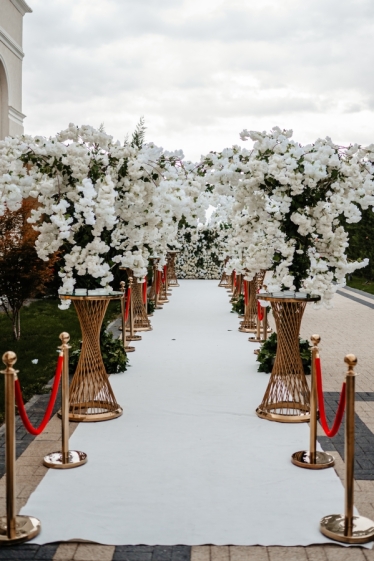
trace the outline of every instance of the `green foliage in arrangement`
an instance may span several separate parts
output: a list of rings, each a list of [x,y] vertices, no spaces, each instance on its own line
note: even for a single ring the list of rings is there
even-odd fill
[[[103,324],[100,335],[100,344],[102,357],[107,374],[114,374],[126,371],[127,369],[128,357],[123,347],[122,340],[114,338],[112,333],[107,331]],[[76,345],[70,353],[69,368],[70,375],[74,373],[77,366],[81,351],[81,347]]]
[[[155,304],[153,300],[148,299],[147,302],[147,314],[151,315],[152,314],[154,313],[155,308]]]
[[[232,304],[232,308],[231,313],[236,313],[239,315],[244,315],[245,309],[244,295],[242,294],[240,294],[237,300],[235,300]]]
[[[275,358],[277,347],[277,335],[274,331],[262,345],[259,353],[257,356],[257,362],[259,362],[258,372],[262,372],[271,373]],[[300,354],[305,374],[310,374],[311,370],[311,348],[309,343],[306,339],[299,338],[299,344]]]

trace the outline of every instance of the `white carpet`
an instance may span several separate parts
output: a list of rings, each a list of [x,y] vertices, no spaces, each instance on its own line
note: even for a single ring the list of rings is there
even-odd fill
[[[112,421],[80,425],[71,439],[70,448],[88,453],[88,463],[82,467],[67,471],[50,470],[21,512],[38,517],[42,522],[42,531],[35,543],[80,539],[109,544],[172,544],[299,545],[328,542],[318,530],[321,516],[344,511],[343,488],[333,469],[312,472],[292,466],[290,459],[292,453],[308,446],[309,425],[286,425],[260,420],[255,414],[269,379],[268,375],[256,372],[254,344],[247,342],[248,336],[237,331],[239,323],[236,314],[231,314],[226,290],[217,286],[217,281],[181,281],[181,287],[173,289],[171,301],[151,319],[154,330],[143,335],[143,341],[136,344],[137,351],[130,355],[131,367],[125,374],[112,375],[110,379],[119,404],[125,409],[122,417]]]

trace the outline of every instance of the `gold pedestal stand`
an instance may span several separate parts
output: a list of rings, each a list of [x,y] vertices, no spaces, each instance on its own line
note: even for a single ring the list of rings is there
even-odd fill
[[[126,353],[131,352],[135,352],[135,347],[127,345],[126,336],[125,316],[126,310],[126,289],[125,282],[121,280],[120,284],[120,288],[123,295],[121,299],[121,310],[122,324],[121,326],[123,347],[124,347]]]
[[[129,293],[130,303],[128,323],[126,327],[126,331],[130,332],[126,336],[128,341],[138,341],[143,340],[141,336],[136,334],[134,324],[134,313],[133,290],[133,278],[131,275],[128,280],[129,280]]]
[[[161,274],[160,285],[160,292],[158,302],[161,304],[169,303],[168,295],[167,290],[167,278],[165,278],[165,277],[166,276]],[[163,275],[164,277],[164,281],[162,280]]]
[[[176,250],[172,250],[167,252],[167,262],[168,266],[167,273],[168,286],[171,287],[178,287],[180,286],[176,275],[175,264],[176,255],[180,252]]]
[[[146,307],[143,302],[143,296],[142,292],[143,288],[143,283],[140,283],[137,279],[133,277],[133,272],[129,269],[127,269],[127,273],[128,277],[133,279],[131,295],[132,300],[133,326],[133,331],[151,331],[152,327],[146,311]],[[130,322],[129,320],[126,327],[127,331],[130,331]]]
[[[242,276],[241,274],[237,274],[236,277],[236,282],[233,288],[233,292],[232,296],[230,300],[230,303],[232,303],[238,300],[239,297],[242,292]]]
[[[333,467],[335,463],[334,459],[331,455],[321,451],[317,451],[317,429],[318,411],[317,388],[315,366],[315,360],[319,355],[318,345],[320,341],[320,335],[312,335],[311,340],[313,344],[311,355],[311,379],[310,402],[310,443],[309,450],[299,451],[293,454],[291,458],[292,463],[298,467],[309,469],[324,469]]]
[[[16,472],[15,468],[16,456],[15,412],[15,393],[14,384],[17,377],[17,372],[13,367],[17,360],[16,353],[9,351],[4,354],[2,358],[6,369],[0,373],[5,374],[5,419],[6,473],[6,517],[0,517],[0,546],[19,544],[32,539],[40,533],[41,527],[41,522],[36,518],[22,515],[16,515],[16,495],[15,491],[16,481]]]
[[[246,285],[246,289],[248,292],[248,304],[245,305],[245,309],[244,318],[239,327],[238,330],[243,333],[253,333],[257,331],[257,311],[256,288],[256,280],[254,279],[251,281],[243,281]]]
[[[299,350],[299,336],[302,317],[307,303],[317,301],[321,298],[317,296],[313,297],[303,293],[283,293],[271,294],[261,294],[261,299],[271,303],[277,330],[277,349],[275,361],[269,382],[262,401],[256,412],[260,418],[278,422],[293,423],[306,422],[310,421],[310,392],[306,380]]]
[[[81,466],[87,462],[87,457],[86,453],[74,450],[69,450],[69,351],[70,347],[69,342],[70,338],[69,334],[64,332],[59,335],[62,343],[60,347],[60,351],[64,357],[61,388],[62,400],[61,412],[62,426],[62,450],[46,455],[43,460],[43,464],[47,467],[55,469],[69,469]]]
[[[119,417],[123,412],[122,408],[117,403],[107,375],[101,354],[100,345],[100,330],[110,300],[123,298],[122,292],[112,292],[107,295],[93,295],[85,296],[70,294],[59,294],[60,298],[73,300],[80,323],[82,334],[82,346],[79,361],[70,387],[69,406],[69,420],[79,422],[93,422],[110,420]]]
[[[329,538],[343,543],[356,544],[366,543],[374,540],[374,521],[365,517],[353,515],[354,503],[354,470],[355,406],[355,380],[356,374],[353,369],[357,363],[357,359],[355,355],[349,354],[344,359],[348,366],[346,377],[345,449],[345,514],[336,514],[325,516],[320,523],[320,531]]]

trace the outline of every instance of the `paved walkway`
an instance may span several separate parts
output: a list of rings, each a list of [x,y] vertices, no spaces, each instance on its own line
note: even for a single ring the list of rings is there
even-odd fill
[[[285,548],[275,547],[256,547],[204,546],[191,548],[186,546],[167,547],[125,546],[101,546],[93,544],[68,543],[43,546],[26,545],[0,550],[0,560],[13,559],[39,559],[67,561],[172,561],[286,561],[374,561],[374,551],[361,548],[344,548],[334,545]],[[332,395],[339,392],[345,371],[344,356],[349,352],[356,354],[359,360],[357,370],[360,375],[357,379],[357,390],[360,394],[360,401],[356,402],[357,416],[371,436],[374,432],[374,409],[371,355],[374,341],[371,329],[374,301],[371,297],[344,290],[341,295],[336,296],[334,309],[330,311],[307,309],[302,326],[302,336],[308,338],[313,333],[319,333],[322,338],[320,349],[323,364],[325,391]],[[58,446],[60,427],[58,419],[54,417],[45,432],[34,440],[22,453],[17,461],[18,485],[18,509],[22,506],[43,477],[47,469],[41,465],[43,456]],[[355,502],[361,514],[374,519],[374,469],[368,468],[368,478],[355,480]],[[344,463],[333,438],[329,451],[335,456],[338,476],[344,478]],[[359,454],[370,459],[371,441],[367,438],[367,444],[361,442]],[[5,482],[4,477],[0,480],[0,498],[4,512]],[[141,344],[137,352],[141,352]],[[248,343],[250,353],[252,348]]]

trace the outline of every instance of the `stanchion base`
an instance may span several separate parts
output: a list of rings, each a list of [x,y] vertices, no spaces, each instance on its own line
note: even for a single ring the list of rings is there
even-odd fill
[[[0,517],[0,546],[19,544],[32,539],[40,533],[41,527],[41,522],[36,518],[28,516],[20,515],[16,515],[16,537],[12,538],[7,538],[7,517]]]
[[[129,336],[131,335],[126,335],[126,340],[131,341],[138,341],[142,340],[142,337],[137,335]]]
[[[135,328],[136,332],[142,332],[151,331],[154,329],[151,326],[147,327],[138,327],[138,326]]]
[[[112,409],[111,406],[99,401],[91,401],[93,402],[81,403],[70,403],[69,421],[76,422],[97,422],[115,419],[123,414],[123,409],[118,405],[116,409]],[[61,419],[61,410],[57,414]]]
[[[264,341],[264,339],[255,337],[249,337],[248,340],[249,342],[258,343],[263,343]]]
[[[340,514],[334,514],[323,517],[320,523],[320,532],[329,538],[340,542],[354,544],[366,543],[370,541],[374,540],[374,521],[362,516],[353,516],[353,526],[352,535],[350,536],[345,535],[345,516]]]
[[[49,468],[60,469],[69,469],[81,466],[87,462],[87,455],[86,453],[74,450],[69,450],[68,455],[68,462],[64,463],[63,460],[61,451],[51,453],[44,457],[43,462],[44,466]]]
[[[333,467],[335,463],[334,459],[331,455],[324,452],[318,451],[316,452],[315,461],[311,462],[310,451],[298,451],[292,455],[291,459],[292,463],[298,467],[315,470],[320,469],[324,469],[328,468]]]
[[[239,327],[238,330],[239,332],[246,333],[255,333],[257,330],[257,328],[253,328]]]
[[[291,402],[290,403],[282,402],[283,403],[273,404],[266,410],[259,407],[255,410],[258,417],[271,421],[277,422],[288,423],[293,423],[310,422],[310,416],[309,407],[299,404]],[[289,414],[290,409],[295,409],[295,414]],[[279,412],[284,408],[285,413]]]
[[[167,299],[162,299],[164,300],[159,300],[159,303],[163,305],[163,304],[168,303],[169,303],[169,300]]]
[[[134,352],[135,351],[135,347],[131,346],[127,346],[125,347],[125,351],[126,353],[130,352]]]

